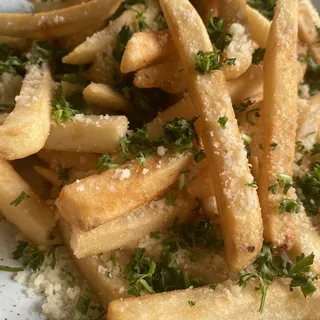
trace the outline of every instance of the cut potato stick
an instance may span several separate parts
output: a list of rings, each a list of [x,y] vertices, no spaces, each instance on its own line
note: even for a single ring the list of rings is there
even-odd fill
[[[244,268],[253,261],[260,250],[262,243],[262,226],[261,215],[258,198],[255,188],[247,187],[247,183],[252,183],[253,178],[250,172],[243,141],[242,141],[235,117],[230,98],[228,94],[222,71],[214,71],[202,76],[196,72],[195,67],[194,55],[200,50],[204,52],[211,52],[213,48],[204,25],[195,10],[187,0],[177,2],[165,0],[161,0],[160,3],[168,24],[174,41],[179,52],[185,70],[188,70],[188,88],[191,100],[201,123],[198,127],[198,132],[203,141],[208,160],[209,169],[216,194],[224,239],[226,256],[229,266],[232,270],[239,270]],[[223,129],[218,122],[220,117],[227,117],[227,123]]]
[[[45,244],[51,231],[55,224],[54,213],[44,202],[37,197],[31,188],[18,174],[7,161],[0,159],[0,175],[1,179],[0,190],[0,210],[7,220],[14,224],[28,239],[37,244]]]
[[[94,255],[101,253],[110,251],[127,246],[137,242],[152,232],[167,229],[171,227],[176,218],[179,218],[179,222],[185,222],[193,215],[192,210],[196,208],[197,202],[185,195],[179,197],[175,206],[166,204],[165,196],[159,200],[155,200],[140,207],[132,211],[125,215],[108,222],[91,231],[85,232],[73,227],[70,244],[76,257],[81,258]]]
[[[97,167],[98,160],[100,156],[92,153],[83,153],[69,152],[49,150],[41,150],[36,154],[40,159],[49,164],[50,168],[56,170],[59,163],[65,168],[73,168],[77,171],[89,171]]]
[[[174,94],[183,92],[186,88],[186,79],[184,71],[181,63],[179,59],[177,60],[171,60],[152,66],[148,67],[136,72],[134,80],[134,86],[141,88],[152,88],[156,87],[160,88],[165,91]]]
[[[8,160],[20,159],[26,157],[39,151],[44,145],[49,133],[50,128],[51,114],[52,82],[52,78],[48,66],[44,64],[41,68],[36,65],[31,65],[23,82],[22,88],[18,97],[16,97],[16,105],[14,109],[5,120],[0,127],[0,158],[4,158]]]
[[[258,11],[254,9],[249,6],[247,6],[247,15],[250,28],[250,31],[253,41],[258,44],[258,46],[262,48],[266,48],[268,39],[271,22],[266,18]]]
[[[192,154],[187,152],[183,154],[173,155],[168,154],[162,157],[152,156],[147,159],[144,168],[137,159],[118,167],[110,169],[99,175],[94,175],[77,182],[64,187],[61,192],[58,201],[58,207],[62,216],[72,225],[84,231],[88,231],[125,214],[149,201],[171,186],[178,178],[181,172],[185,171],[192,160]],[[146,174],[142,173],[148,170]]]
[[[190,195],[191,197],[200,199],[200,200],[208,198],[213,196],[215,195],[211,178],[207,168],[208,166],[206,163],[206,166],[200,170],[198,174],[187,187],[187,191]]]
[[[91,1],[89,0],[64,0],[66,1],[62,1],[56,2],[58,1],[39,2],[35,2],[33,3],[34,7],[36,13],[42,12],[46,12],[55,10],[59,10],[62,9],[81,4],[87,2]]]
[[[122,277],[118,277],[110,278],[106,276],[104,272],[100,272],[100,261],[95,257],[90,257],[78,259],[73,255],[69,244],[71,235],[71,227],[60,217],[58,224],[59,230],[63,238],[65,244],[69,249],[72,255],[74,264],[78,270],[86,280],[99,299],[103,304],[107,304],[112,300],[121,298],[129,296],[124,288],[128,285]]]
[[[116,91],[108,85],[101,84],[91,83],[84,89],[83,93],[85,100],[94,105],[104,108],[112,110],[118,110],[128,112],[132,110],[132,106],[129,100],[122,94]]]
[[[52,171],[49,169],[39,166],[34,166],[35,171],[46,180],[56,187],[58,187],[61,185],[62,181],[58,179],[58,174],[53,171]]]
[[[187,120],[192,120],[195,116],[195,112],[190,99],[186,98],[181,100],[161,113],[159,113],[157,117],[149,123],[148,122],[147,127],[148,133],[152,136],[162,136],[164,133],[163,129],[163,125],[167,122],[172,120],[177,117],[178,118],[183,118]]]
[[[18,14],[0,13],[0,33],[5,36],[19,37],[23,37],[31,39],[44,39],[67,36],[85,29],[98,21],[102,21],[108,18],[114,13],[121,3],[121,0],[92,0],[92,1],[63,9],[43,13],[27,14]]]
[[[264,62],[265,79],[264,84],[264,107],[261,111],[261,118],[264,131],[263,145],[264,155],[261,161],[258,187],[264,223],[264,236],[266,240],[272,242],[276,246],[287,250],[291,248],[294,242],[295,236],[293,217],[287,213],[280,214],[280,200],[287,198],[278,187],[276,192],[271,192],[270,187],[277,183],[277,174],[292,176],[292,165],[294,160],[295,146],[295,135],[297,119],[297,84],[296,59],[298,23],[298,2],[289,0],[278,0],[274,18],[271,27]]]
[[[49,136],[43,149],[79,152],[98,153],[113,153],[119,146],[119,139],[127,133],[128,121],[125,116],[112,116],[84,115],[80,114],[73,117],[73,119],[59,125],[55,123],[52,123]]]
[[[135,5],[130,9],[126,10],[122,15],[107,26],[106,28],[90,37],[84,42],[74,49],[73,51],[63,58],[63,63],[78,64],[86,64],[94,62],[98,54],[104,53],[103,55],[105,59],[107,58],[113,60],[112,52],[115,47],[118,34],[124,25],[128,25],[133,32],[138,28],[137,12],[143,12],[146,10],[144,14],[146,23],[151,25],[159,11],[159,6],[156,0],[149,0],[147,10],[144,5]]]
[[[146,32],[141,32],[135,33],[132,37],[128,42],[121,61],[120,69],[122,73],[127,73],[136,71],[164,61],[174,56],[178,57],[174,44],[167,30],[160,31]]]
[[[231,319],[244,320],[295,320],[316,319],[315,315],[320,313],[320,306],[319,302],[320,294],[318,290],[310,297],[305,298],[300,290],[296,288],[291,292],[289,286],[290,281],[285,281],[277,278],[269,287],[264,310],[262,314],[258,312],[261,296],[256,289],[258,282],[249,282],[246,288],[240,288],[235,282],[229,281],[220,285],[215,289],[208,287],[175,291],[159,294],[149,295],[136,298],[121,299],[113,301],[109,304],[108,311],[108,320],[134,320],[138,319],[143,320],[151,319],[164,320],[175,320],[179,319],[190,320],[203,320],[212,319],[227,320]],[[320,287],[319,280],[315,284],[319,290]]]

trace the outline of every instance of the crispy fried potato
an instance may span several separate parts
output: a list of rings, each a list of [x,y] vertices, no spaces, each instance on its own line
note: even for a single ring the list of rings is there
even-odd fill
[[[270,29],[271,23],[271,22],[256,10],[252,8],[249,6],[247,6],[247,15],[250,28],[250,32],[253,40],[257,43],[259,47],[264,48],[266,48]]]
[[[278,0],[274,18],[271,27],[264,62],[265,79],[264,84],[264,107],[261,111],[262,124],[264,129],[263,140],[264,155],[261,161],[258,187],[264,223],[264,236],[267,241],[271,241],[276,246],[287,250],[292,247],[295,237],[293,218],[289,213],[280,214],[279,200],[287,197],[279,189],[274,195],[268,188],[277,183],[277,174],[292,176],[292,165],[294,160],[295,144],[295,136],[297,117],[297,85],[296,58],[298,23],[298,2],[289,0]],[[273,143],[277,145],[272,147]]]
[[[62,1],[46,1],[38,2],[30,1],[33,2],[34,8],[36,13],[42,12],[46,12],[56,10],[58,10],[70,7],[76,5],[82,4],[83,3],[91,1],[89,0],[66,0]]]
[[[42,68],[35,65],[30,66],[26,76],[24,80],[20,94],[16,99],[16,104],[15,108],[0,127],[0,157],[9,160],[24,158],[39,151],[44,145],[48,136],[50,128],[51,116],[52,80],[50,71],[47,65],[43,64]]]
[[[261,295],[257,293],[256,287],[259,283],[249,282],[246,288],[240,288],[235,282],[229,281],[220,285],[215,289],[208,287],[193,289],[173,291],[165,293],[144,296],[136,298],[121,299],[113,301],[109,304],[108,311],[108,320],[133,320],[138,319],[145,320],[149,319],[166,320],[180,319],[189,320],[203,320],[212,319],[227,320],[231,319],[244,320],[295,320],[316,319],[315,315],[320,313],[320,304],[318,303],[320,296],[320,285],[318,280],[315,284],[318,289],[311,297],[305,298],[300,290],[296,288],[291,292],[289,288],[289,282],[280,279],[273,281],[269,288],[264,310],[262,314],[258,312]],[[191,306],[193,300],[195,304]]]
[[[29,239],[36,244],[45,244],[55,224],[54,213],[43,201],[39,199],[28,184],[18,174],[7,161],[0,159],[0,175],[1,179],[0,190],[0,210],[7,220],[16,225],[19,230]],[[21,202],[16,205],[11,203],[18,199],[23,192],[27,195]]]
[[[49,150],[40,150],[37,154],[38,157],[50,166],[51,169],[56,170],[59,163],[65,168],[73,168],[78,171],[89,171],[93,169],[97,166],[99,155],[91,153],[83,153],[69,152]]]
[[[208,159],[209,169],[216,194],[224,239],[226,256],[229,266],[232,270],[239,270],[244,268],[253,261],[260,250],[262,243],[262,223],[258,197],[255,189],[247,186],[246,183],[252,183],[253,178],[249,169],[247,157],[234,114],[230,98],[228,94],[222,71],[215,71],[202,75],[196,72],[193,55],[199,51],[210,52],[213,48],[204,25],[197,13],[187,0],[177,2],[165,0],[161,0],[160,3],[185,69],[188,70],[188,88],[191,100],[196,110],[196,114],[200,116],[199,120],[198,132],[203,142]],[[219,118],[224,116],[228,118],[224,129],[218,123]]]
[[[84,89],[83,93],[85,100],[94,105],[104,108],[112,110],[118,110],[126,112],[132,111],[132,106],[130,102],[124,95],[119,93],[109,86],[103,84],[91,83]]]
[[[157,64],[175,56],[178,58],[177,53],[171,38],[167,30],[161,30],[163,31],[143,32],[134,33],[134,34],[127,44],[124,54],[121,61],[120,70],[123,73],[127,73],[137,71],[143,68],[146,68],[152,65]]]
[[[155,200],[140,207],[132,211],[125,215],[108,222],[90,231],[85,232],[73,227],[71,237],[70,244],[76,257],[81,258],[121,248],[136,242],[153,232],[170,228],[177,217],[179,218],[179,222],[183,222],[189,219],[192,215],[192,210],[196,208],[197,202],[186,195],[179,197],[175,206],[167,204],[165,197]]]
[[[28,14],[20,14],[0,13],[0,33],[5,36],[18,37],[23,37],[31,39],[40,39],[57,38],[70,35],[97,23],[97,21],[101,21],[107,19],[114,13],[121,3],[121,0],[93,0],[91,1],[59,10],[42,13]]]
[[[59,187],[60,186],[62,181],[59,181],[57,173],[54,172],[49,169],[39,166],[34,166],[35,171],[46,180],[52,184],[53,185],[57,187]]]
[[[148,67],[136,72],[134,80],[134,86],[141,88],[152,88],[156,87],[160,88],[165,91],[174,94],[183,92],[186,88],[186,79],[184,71],[181,63],[179,59],[175,59],[173,60],[169,60],[165,62],[152,66]]]
[[[52,122],[49,136],[44,146],[44,149],[53,150],[78,152],[99,153],[111,153],[116,151],[120,144],[119,139],[127,133],[128,121],[125,116],[114,116],[82,115],[73,116],[73,119],[59,125]]]
[[[58,222],[59,230],[63,238],[65,244],[68,248],[73,257],[73,261],[76,266],[78,270],[86,280],[97,296],[102,303],[107,304],[112,300],[121,298],[129,296],[124,289],[127,285],[126,281],[121,277],[109,278],[105,276],[105,273],[99,271],[100,261],[95,257],[90,257],[79,259],[72,255],[72,251],[69,244],[71,235],[71,228],[61,217]],[[129,257],[122,257],[128,261]],[[122,256],[126,254],[123,252]]]
[[[181,172],[185,171],[192,160],[192,154],[188,153],[175,155],[169,154],[162,157],[154,156],[149,157],[146,161],[145,167],[143,167],[138,159],[132,161],[118,167],[110,169],[99,175],[94,175],[64,187],[61,192],[58,201],[58,207],[62,216],[72,225],[84,231],[88,231],[116,218],[122,216],[154,198],[172,185],[178,178]]]

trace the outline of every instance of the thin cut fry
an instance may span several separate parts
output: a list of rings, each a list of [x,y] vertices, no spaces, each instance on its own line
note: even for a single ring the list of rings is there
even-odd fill
[[[177,53],[175,49],[174,44],[167,30],[161,30],[163,31],[145,32],[139,32],[134,34],[127,44],[124,54],[122,58],[120,69],[122,73],[127,73],[136,71],[164,61],[165,60],[175,55],[177,56]]]
[[[199,51],[208,52],[213,50],[212,45],[200,17],[187,0],[177,2],[166,0],[161,0],[160,2],[172,35],[185,69],[188,70],[188,86],[190,97],[198,115],[200,116],[198,130],[202,139],[208,159],[209,169],[216,194],[224,239],[226,256],[229,265],[232,270],[242,269],[252,262],[260,250],[262,243],[262,224],[258,198],[255,188],[245,185],[254,181],[249,168],[243,141],[242,141],[226,86],[222,71],[216,71],[203,75],[198,74],[195,69],[193,55]],[[220,117],[227,117],[228,121],[223,129],[218,122]]]
[[[101,84],[92,83],[86,87],[83,92],[84,97],[88,102],[98,106],[104,108],[112,110],[118,110],[128,112],[132,110],[132,106],[129,100],[123,95],[119,93],[107,85]]]
[[[125,214],[149,201],[171,186],[178,178],[181,172],[185,171],[192,159],[192,154],[188,153],[179,155],[166,155],[162,157],[152,156],[148,158],[144,168],[137,159],[118,167],[110,169],[99,175],[94,175],[64,187],[61,192],[58,201],[58,207],[63,217],[72,225],[84,231],[88,231]]]
[[[58,176],[57,174],[49,169],[39,166],[34,166],[35,171],[46,180],[50,182],[53,185],[57,187],[58,187],[61,185],[61,181],[59,181]]]
[[[48,66],[43,64],[42,68],[33,64],[29,69],[23,83],[20,94],[16,99],[16,104],[15,108],[0,127],[0,158],[4,158],[8,160],[20,159],[26,157],[39,151],[44,145],[48,136],[50,128],[51,114],[52,82],[52,78]]]
[[[7,161],[0,159],[0,174],[1,178],[0,191],[0,210],[7,220],[16,225],[21,232],[34,243],[39,244],[43,244],[47,242],[49,234],[54,226],[55,224],[54,213],[44,202],[37,197],[31,188],[18,174]],[[27,195],[17,205],[11,203],[18,199],[23,192]]]
[[[53,150],[94,153],[114,153],[119,146],[119,139],[127,133],[128,121],[125,116],[112,116],[84,115],[80,114],[73,117],[73,119],[59,125],[55,123],[52,123],[49,136],[44,146],[44,149]]]
[[[38,157],[49,165],[51,169],[56,170],[59,163],[65,168],[73,168],[77,171],[89,171],[95,168],[98,162],[99,156],[95,154],[91,153],[83,153],[69,152],[49,150],[40,150],[37,154]]]
[[[66,0],[64,1],[48,1],[36,2],[33,4],[36,13],[42,12],[46,12],[56,10],[58,10],[70,7],[76,5],[82,4],[83,3],[91,1],[89,0]]]
[[[91,231],[85,232],[73,227],[70,243],[76,257],[81,258],[94,255],[124,247],[135,243],[152,232],[167,229],[171,227],[175,219],[179,217],[179,222],[184,222],[192,216],[192,211],[197,206],[197,202],[185,195],[178,198],[175,206],[166,204],[166,199],[164,198],[150,202],[134,210],[123,216],[108,222]]]
[[[280,200],[287,198],[282,192],[281,188],[277,188],[277,192],[270,192],[270,186],[277,184],[278,173],[292,176],[292,164],[294,160],[295,144],[295,136],[297,117],[297,85],[296,58],[298,23],[298,1],[284,0],[278,0],[274,18],[271,27],[264,62],[265,79],[264,84],[264,107],[261,113],[261,117],[264,130],[263,149],[265,154],[261,160],[259,183],[258,187],[264,223],[264,236],[267,241],[271,241],[276,246],[287,250],[292,247],[295,237],[293,218],[289,213],[280,214]]]
[[[113,301],[109,304],[108,311],[108,320],[134,320],[138,319],[143,320],[151,319],[164,320],[195,320],[193,319],[202,320],[212,319],[227,320],[231,319],[244,320],[295,320],[316,319],[320,311],[320,306],[319,301],[320,295],[319,291],[320,285],[318,280],[315,284],[318,289],[311,297],[305,298],[300,290],[296,288],[292,291],[289,290],[289,281],[279,280],[273,281],[268,290],[268,294],[263,313],[258,312],[261,296],[256,289],[259,283],[249,282],[246,288],[241,289],[235,282],[229,281],[220,285],[215,289],[208,287],[175,291],[159,294],[149,295],[136,298],[121,299]],[[194,305],[190,306],[193,301]]]
[[[0,13],[0,32],[2,35],[16,37],[23,37],[31,39],[44,39],[67,36],[74,33],[79,32],[79,30],[84,29],[91,25],[108,18],[114,13],[121,3],[121,0],[92,0],[92,1],[63,9],[49,12],[32,14],[18,14]]]

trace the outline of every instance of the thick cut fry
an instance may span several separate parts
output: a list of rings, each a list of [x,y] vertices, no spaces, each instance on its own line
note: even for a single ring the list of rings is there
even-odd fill
[[[127,73],[137,71],[139,70],[161,62],[174,56],[178,58],[177,53],[170,35],[169,36],[168,30],[161,30],[163,31],[145,32],[139,32],[134,34],[127,44],[124,54],[122,58],[120,69],[122,73]]]
[[[123,216],[113,220],[91,231],[85,232],[73,227],[70,244],[76,257],[81,258],[113,250],[127,246],[137,242],[152,232],[167,229],[171,227],[175,219],[179,217],[179,222],[183,222],[189,219],[192,215],[192,210],[196,208],[197,202],[185,195],[178,198],[175,206],[167,204],[165,198],[153,201],[142,206]]]
[[[192,159],[192,155],[188,153],[176,155],[165,155],[164,157],[152,156],[147,159],[145,167],[142,166],[139,160],[134,160],[119,167],[110,169],[99,175],[94,175],[72,184],[64,187],[61,192],[58,201],[58,206],[62,216],[72,225],[84,231],[88,231],[125,214],[147,202],[151,201],[154,197],[160,194],[174,183],[182,172],[187,168]]]
[[[47,205],[38,198],[30,187],[18,174],[7,161],[0,159],[0,175],[1,179],[0,190],[0,210],[7,220],[16,225],[21,232],[29,239],[36,244],[43,244],[47,242],[48,236],[55,224],[54,214]],[[22,197],[20,204],[18,199],[23,192],[28,196]],[[16,204],[12,202],[16,200]]]
[[[8,160],[20,159],[26,157],[39,151],[44,145],[48,136],[50,128],[52,88],[52,78],[48,67],[44,63],[43,66],[32,65],[29,69],[23,83],[20,94],[16,99],[16,105],[14,109],[5,120],[0,129],[0,158],[4,158]]]
[[[161,5],[174,41],[179,52],[185,70],[188,70],[188,86],[190,97],[197,114],[200,116],[199,121],[198,132],[203,141],[208,160],[209,169],[216,194],[224,239],[225,249],[228,264],[232,270],[242,269],[252,262],[260,250],[262,243],[262,223],[258,197],[255,189],[246,185],[253,182],[253,178],[250,172],[243,141],[242,141],[226,86],[222,71],[214,71],[202,76],[196,72],[195,67],[194,55],[199,51],[208,52],[212,51],[212,45],[200,17],[187,0],[177,1],[161,0]],[[220,127],[219,121],[220,117],[227,117],[225,128]]]
[[[97,23],[98,20],[102,21],[108,18],[114,13],[121,3],[121,0],[92,0],[92,1],[67,8],[59,10],[42,13],[30,14],[12,14],[0,13],[0,32],[2,35],[16,37],[23,37],[31,39],[44,39],[61,37],[70,35]]]
[[[94,169],[97,165],[99,157],[98,155],[90,153],[63,152],[63,151],[40,150],[37,155],[40,159],[49,164],[50,168],[56,170],[59,163],[65,168],[73,168],[78,171],[89,171]]]
[[[160,88],[165,91],[171,93],[178,93],[183,92],[186,88],[186,79],[184,71],[181,63],[179,59],[171,60],[140,70],[136,72],[134,80],[134,86],[141,88],[152,88],[156,87]]]
[[[195,112],[191,102],[189,98],[186,98],[181,100],[161,113],[159,113],[157,117],[149,123],[147,125],[147,129],[149,134],[153,136],[162,136],[164,133],[163,129],[163,125],[167,122],[172,120],[177,117],[178,118],[183,118],[187,120],[192,120],[195,116]]]
[[[100,272],[100,268],[101,262],[95,257],[90,257],[78,259],[73,255],[73,261],[76,266],[78,270],[86,280],[97,296],[102,303],[107,304],[112,300],[127,297],[129,296],[124,288],[127,286],[127,282],[121,277],[116,277],[110,278],[106,276],[104,272]],[[71,235],[71,228],[61,217],[58,222],[59,230],[63,238],[65,245],[69,248],[71,255],[72,251],[69,244]]]
[[[88,115],[88,116],[80,114],[73,117],[73,119],[59,125],[52,123],[49,136],[45,144],[44,149],[55,150],[79,152],[100,153],[113,153],[119,146],[119,139],[127,133],[128,121],[125,116],[108,116]]]
[[[268,290],[265,306],[263,313],[258,312],[259,305],[261,298],[261,294],[256,289],[258,282],[249,282],[246,288],[241,289],[235,282],[229,281],[220,285],[215,289],[208,287],[193,289],[173,291],[167,293],[143,296],[142,297],[116,300],[111,302],[108,309],[108,320],[147,320],[151,319],[164,320],[203,320],[212,319],[227,320],[231,319],[244,320],[316,320],[320,311],[320,306],[319,302],[320,294],[320,285],[318,280],[315,284],[318,289],[311,297],[305,298],[299,288],[296,288],[291,292],[289,288],[289,281],[284,281],[280,279],[273,281]],[[194,304],[190,305],[193,300]]]
[[[298,1],[284,0],[278,0],[274,18],[271,27],[264,62],[265,79],[264,84],[264,107],[261,113],[261,118],[264,130],[263,141],[264,156],[261,160],[260,175],[258,186],[264,224],[264,235],[266,240],[271,242],[276,246],[287,250],[291,248],[294,242],[295,235],[293,217],[287,213],[280,214],[280,200],[286,198],[278,186],[276,194],[270,191],[269,187],[277,183],[277,174],[292,176],[292,165],[294,160],[295,144],[295,136],[297,117],[297,83],[296,58],[298,23]]]
[[[35,2],[34,4],[34,8],[36,13],[42,12],[46,12],[55,10],[59,10],[62,9],[81,4],[87,2],[91,1],[89,0],[66,0],[64,1],[49,1]]]
[[[59,181],[57,173],[54,172],[49,169],[39,166],[34,166],[35,171],[46,180],[52,184],[53,185],[57,187],[58,187],[61,185],[62,181]]]
[[[118,110],[128,112],[132,110],[132,106],[129,100],[123,95],[119,93],[107,85],[101,84],[92,83],[86,87],[83,92],[84,97],[88,102],[98,106],[104,108],[112,110]]]
[[[264,48],[266,48],[268,39],[271,22],[257,11],[249,6],[247,6],[247,15],[250,28],[251,35],[253,40],[257,43],[259,47]]]

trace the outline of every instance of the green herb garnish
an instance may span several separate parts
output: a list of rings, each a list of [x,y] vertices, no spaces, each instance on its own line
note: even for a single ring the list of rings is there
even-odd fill
[[[126,46],[131,37],[132,37],[133,33],[130,28],[126,23],[122,28],[117,36],[116,43],[116,45],[113,51],[113,56],[115,60],[119,63],[120,63]]]
[[[267,18],[271,20],[273,18],[274,14],[275,7],[277,2],[277,0],[248,0],[248,2],[249,6],[257,10],[263,15]]]
[[[218,17],[214,17],[210,15],[206,25],[207,31],[211,41],[215,46],[218,50],[222,51],[231,43],[232,39],[232,35],[227,30],[224,26],[224,18]]]
[[[28,196],[23,190],[20,195],[17,197],[19,198],[17,198],[10,203],[10,205],[14,206],[18,206],[24,199],[30,198],[29,194]]]
[[[120,164],[115,163],[112,158],[109,154],[104,154],[99,157],[97,167],[98,173],[101,173],[111,168],[116,167]]]
[[[195,69],[198,73],[203,74],[205,74],[213,70],[221,70],[222,66],[220,60],[220,51],[216,49],[215,49],[211,52],[206,52],[200,51],[196,54],[193,55],[195,62]]]
[[[17,272],[24,271],[24,268],[18,267],[14,267],[4,266],[0,265],[0,271],[9,272]]]
[[[221,128],[224,129],[226,128],[226,124],[228,121],[228,117],[224,116],[223,117],[219,117],[218,122]]]
[[[285,212],[297,214],[300,212],[301,205],[299,201],[299,200],[283,198],[282,199],[278,199],[277,201],[279,204],[279,210],[280,214],[284,213]]]
[[[265,53],[265,49],[263,48],[256,48],[254,52],[252,58],[252,63],[256,65],[260,64],[261,62],[262,61],[263,61]]]

